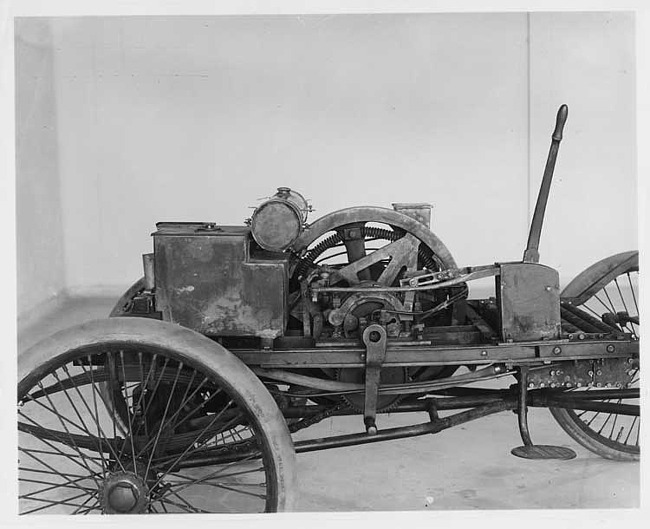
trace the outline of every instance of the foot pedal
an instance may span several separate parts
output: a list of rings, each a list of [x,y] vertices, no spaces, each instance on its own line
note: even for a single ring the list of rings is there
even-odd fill
[[[576,454],[572,449],[564,447],[548,445],[523,445],[515,448],[511,450],[511,453],[516,456],[522,458],[536,460],[543,460],[552,459],[567,460],[575,458]]]

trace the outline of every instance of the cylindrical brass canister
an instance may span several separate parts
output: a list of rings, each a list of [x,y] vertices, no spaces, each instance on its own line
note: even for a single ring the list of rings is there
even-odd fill
[[[280,187],[275,195],[256,208],[251,218],[251,232],[254,239],[260,247],[268,251],[279,252],[286,250],[300,234],[306,221],[309,208],[307,202],[302,195],[287,187]]]

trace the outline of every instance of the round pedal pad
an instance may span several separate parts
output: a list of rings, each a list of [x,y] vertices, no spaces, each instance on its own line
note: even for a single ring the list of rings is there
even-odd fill
[[[548,445],[532,445],[530,446],[520,446],[511,450],[512,454],[518,457],[535,460],[554,459],[567,460],[575,458],[576,454],[572,449],[564,447]]]

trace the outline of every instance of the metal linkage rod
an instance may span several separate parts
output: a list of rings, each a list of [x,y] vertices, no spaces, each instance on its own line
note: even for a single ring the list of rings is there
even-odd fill
[[[400,427],[383,430],[378,430],[376,434],[371,436],[364,433],[343,435],[320,439],[300,441],[294,443],[295,451],[299,453],[371,443],[382,441],[399,439],[437,433],[445,429],[489,415],[516,408],[517,405],[515,399],[504,399],[498,402],[492,403],[455,414],[451,416],[428,422],[405,427]]]

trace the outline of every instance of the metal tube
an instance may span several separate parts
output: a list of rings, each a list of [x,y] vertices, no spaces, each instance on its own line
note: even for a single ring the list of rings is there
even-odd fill
[[[517,413],[518,411],[518,422],[520,435],[525,446],[533,446],[528,427],[527,418],[527,394],[528,366],[521,366],[519,374],[519,397]]]
[[[428,422],[411,426],[380,430],[374,435],[370,436],[365,433],[343,435],[311,440],[299,441],[294,443],[295,451],[299,453],[393,440],[436,433],[445,429],[496,413],[517,408],[516,398],[506,399],[452,415],[435,422]],[[224,449],[216,449],[214,454],[205,453],[200,457],[193,458],[173,467],[168,471],[227,463],[245,459],[255,459],[261,457],[260,451],[252,448],[246,448],[234,453],[223,453]]]
[[[298,441],[294,445],[296,452],[300,453],[335,448],[413,437],[436,433],[454,426],[492,414],[515,408],[516,404],[515,400],[505,400],[476,408],[447,417],[434,422],[428,422],[411,426],[394,428],[383,430],[378,430],[376,434],[371,436],[364,433],[360,434],[351,434],[313,440]]]
[[[154,253],[142,254],[143,264],[145,289],[150,291],[154,289],[155,285],[154,264]]]
[[[503,376],[510,374],[502,365],[493,365],[473,372],[432,381],[415,382],[404,384],[392,384],[383,386],[378,389],[380,394],[411,394],[424,393],[431,391]],[[360,393],[364,391],[364,384],[335,381],[288,372],[281,370],[258,368],[253,368],[254,372],[261,377],[320,390],[338,393]]]
[[[421,399],[415,402],[401,403],[385,412],[379,411],[376,413],[403,413],[428,412],[431,402],[437,410],[448,410],[474,408],[479,406],[501,402],[505,398],[497,396],[467,396],[465,397],[437,398],[431,398]],[[285,418],[301,418],[316,415],[329,409],[331,407],[320,405],[311,405],[307,406],[293,406],[283,409],[282,412]],[[359,412],[351,408],[337,410],[330,415],[334,416],[338,416],[359,415]]]

